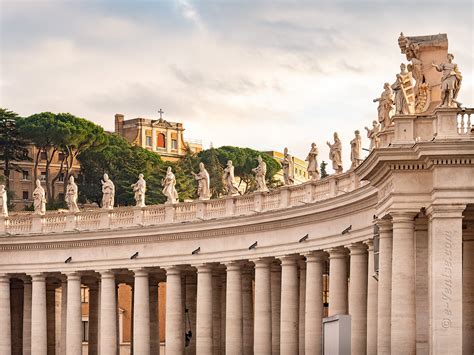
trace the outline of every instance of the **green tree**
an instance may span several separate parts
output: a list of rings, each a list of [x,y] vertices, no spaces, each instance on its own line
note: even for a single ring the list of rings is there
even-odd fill
[[[320,167],[321,179],[322,179],[328,176],[329,175],[326,170],[327,163],[324,161],[322,161],[320,165]]]
[[[197,183],[194,178],[191,172],[197,172],[199,168],[199,160],[197,156],[193,154],[188,147],[186,151],[186,155],[173,167],[175,172],[176,182],[176,189],[178,193],[180,201],[183,201],[189,199],[195,199],[197,196]]]
[[[217,198],[223,195],[226,191],[223,179],[224,170],[223,165],[219,160],[218,152],[217,149],[211,147],[211,148],[202,152],[198,154],[199,159],[204,163],[209,173],[211,184],[210,182],[211,198]]]

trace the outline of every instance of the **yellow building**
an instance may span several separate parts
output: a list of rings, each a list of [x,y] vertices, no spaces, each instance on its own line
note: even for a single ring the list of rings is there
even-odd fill
[[[293,160],[294,178],[294,184],[300,184],[308,181],[309,179],[307,170],[308,164],[307,162],[296,157],[292,156]],[[283,161],[284,155],[283,153],[275,151],[267,151],[263,152],[276,160],[281,163]],[[283,182],[284,182],[283,174],[283,170],[281,170],[275,174],[274,178]]]

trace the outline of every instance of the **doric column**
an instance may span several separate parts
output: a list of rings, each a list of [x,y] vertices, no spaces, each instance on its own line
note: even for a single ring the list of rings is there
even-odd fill
[[[464,239],[463,246],[463,301],[463,355],[470,355],[474,353],[474,235],[471,235],[469,240]]]
[[[271,261],[267,259],[259,259],[254,261],[255,265],[255,313],[254,336],[254,354],[271,355],[272,351],[272,327],[271,304],[271,273],[270,269]]]
[[[149,290],[150,300],[149,304],[150,320],[150,353],[155,355],[157,354],[159,355],[160,349],[159,325],[158,310],[158,290],[159,286],[157,280],[150,278]]]
[[[299,349],[298,340],[298,330],[299,294],[298,271],[297,258],[294,256],[285,256],[281,258],[282,264],[281,279],[282,277],[281,290],[281,314],[280,353],[283,355],[293,355],[298,354]]]
[[[415,261],[416,265],[415,267],[416,313],[416,352],[419,354],[425,354],[429,353],[429,292],[428,294],[429,276],[428,269],[429,265],[428,242],[428,219],[425,217],[418,217],[415,221]]]
[[[183,302],[182,287],[181,272],[179,268],[175,266],[173,266],[166,269],[166,330],[166,355],[182,355],[184,352],[184,315]]]
[[[321,251],[315,251],[306,254],[306,294],[305,317],[305,354],[321,354],[322,346],[322,330],[323,308],[323,263],[325,259],[325,254]]]
[[[349,306],[349,313],[351,317],[351,350],[352,354],[365,354],[367,343],[367,274],[368,270],[367,249],[366,245],[361,243],[356,243],[348,246],[350,253],[350,261]]]
[[[221,314],[221,336],[220,343],[221,353],[225,355],[226,343],[226,311],[227,305],[226,307],[227,280],[226,282],[227,278],[226,272],[221,275],[221,292],[220,296]]]
[[[467,314],[469,310],[463,311],[463,289],[462,278],[463,266],[462,243],[463,234],[462,223],[464,205],[448,204],[444,205],[431,205],[427,210],[429,217],[429,251],[430,261],[429,265],[430,331],[430,354],[462,354],[463,334],[463,314]],[[464,261],[473,255],[465,256]]]
[[[346,265],[347,252],[345,248],[340,247],[338,248],[333,248],[326,251],[329,253],[329,260],[330,264],[329,269],[329,303],[328,316],[348,314],[348,294],[347,271],[347,263]]]
[[[10,309],[11,305],[10,298],[10,276],[2,274],[0,276],[0,355],[9,355],[12,353],[11,338],[11,314]]]
[[[214,270],[212,277],[212,294],[213,300],[212,304],[213,312],[213,324],[212,328],[213,332],[212,339],[213,337],[213,355],[221,355],[221,299],[222,285],[221,276],[218,270]]]
[[[97,281],[89,285],[89,318],[88,351],[88,355],[98,355],[98,347],[99,317],[99,285]]]
[[[206,264],[197,266],[197,304],[196,335],[196,355],[211,355],[213,352],[213,310],[212,299],[213,295],[212,284],[212,270],[210,266]]]
[[[379,269],[378,290],[377,333],[377,355],[391,355],[391,306],[392,274],[392,236],[393,236],[391,220],[382,219],[377,222],[379,229]]]
[[[23,355],[31,355],[31,328],[32,294],[32,285],[31,280],[28,276],[28,278],[24,280],[24,286],[23,309]]]
[[[102,271],[101,276],[100,303],[100,349],[100,355],[116,355],[118,350],[117,343],[117,313],[116,292],[115,275],[110,271]]]
[[[226,264],[227,272],[226,312],[226,340],[225,351],[226,355],[242,355],[243,351],[243,316],[242,309],[243,311],[242,294],[242,280],[241,265],[237,262],[233,262]]]
[[[47,355],[47,335],[46,300],[46,282],[44,274],[34,274],[32,277],[32,297],[31,332],[31,340],[32,338],[31,351],[32,355]]]
[[[299,263],[299,327],[299,355],[305,355],[305,317],[306,283],[306,264],[305,260],[300,260]]]
[[[392,288],[391,311],[391,350],[392,354],[399,353],[408,354],[415,354],[416,347],[415,286],[415,259],[414,236],[414,220],[415,214],[410,212],[391,212],[393,229],[392,262]]]
[[[133,348],[135,353],[145,355],[150,354],[150,311],[149,288],[149,283],[148,272],[142,269],[134,270],[134,291],[133,314]]]
[[[254,315],[253,308],[254,304],[253,295],[252,285],[253,275],[253,271],[246,266],[242,271],[242,315],[243,337],[243,355],[253,355],[254,335]]]
[[[378,293],[378,288],[377,281],[374,277],[374,251],[373,240],[371,239],[364,242],[368,248],[368,272],[367,276],[368,280],[367,287],[367,346],[366,351],[367,355],[377,355],[377,315]]]
[[[281,268],[279,264],[273,263],[271,266],[271,307],[272,329],[272,355],[280,355],[280,330],[281,294]]]
[[[67,314],[66,337],[66,351],[68,355],[82,355],[82,322],[81,299],[81,276],[77,273],[69,273],[67,276]]]

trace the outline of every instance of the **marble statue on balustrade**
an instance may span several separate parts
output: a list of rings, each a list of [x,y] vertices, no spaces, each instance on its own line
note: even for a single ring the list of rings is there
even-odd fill
[[[393,107],[393,96],[391,88],[389,83],[384,83],[384,90],[379,98],[374,99],[373,102],[379,102],[378,109],[378,120],[381,125],[382,130],[389,126],[390,126],[391,122],[390,113]]]
[[[393,91],[393,97],[395,108],[395,115],[404,114],[409,114],[410,112],[403,88],[404,77],[406,78],[409,74],[406,70],[406,65],[403,63],[400,65],[401,73],[396,75],[396,81],[390,86]]]
[[[44,215],[46,211],[46,196],[44,188],[41,186],[41,182],[38,178],[36,181],[36,187],[34,191],[33,192],[33,199],[34,211],[35,213],[40,215]]]
[[[330,150],[329,154],[329,158],[332,162],[332,167],[336,174],[339,174],[343,172],[342,157],[342,145],[337,133],[336,131],[334,134],[334,143],[327,142],[328,147],[329,145]]]
[[[0,216],[7,217],[8,217],[8,207],[7,192],[5,188],[5,185],[0,185]]]
[[[256,181],[257,183],[257,191],[260,192],[265,192],[269,191],[266,185],[266,180],[265,180],[267,169],[266,163],[263,160],[261,156],[258,156],[257,159],[258,163],[257,167],[252,169],[252,170],[255,174]]]
[[[146,185],[146,181],[144,180],[144,176],[143,174],[139,174],[138,181],[130,186],[133,188],[134,196],[136,202],[136,206],[139,207],[145,207],[145,203]]]
[[[176,179],[171,167],[167,167],[167,172],[165,176],[162,180],[162,184],[163,188],[162,192],[167,198],[166,204],[170,204],[177,203],[178,201],[178,195],[177,191],[175,187],[176,183]]]
[[[70,212],[79,212],[79,208],[77,204],[78,196],[78,187],[74,180],[74,176],[71,175],[69,178],[69,182],[66,189],[65,201],[66,201],[69,211]]]
[[[103,178],[103,180],[101,180],[102,186],[102,194],[103,192],[102,201],[102,208],[105,209],[113,209],[114,204],[115,192],[115,186],[106,173],[104,173]]]
[[[281,162],[283,172],[284,184],[285,185],[293,185],[294,183],[294,165],[293,158],[288,152],[288,148],[284,147],[284,156],[282,161]]]
[[[372,122],[373,126],[371,130],[367,127],[365,127],[365,128],[367,132],[367,136],[370,140],[370,145],[369,150],[380,147],[380,137],[379,139],[378,134],[380,131],[380,124],[375,120]]]
[[[354,139],[350,141],[351,149],[351,169],[353,169],[359,166],[363,160],[362,155],[362,142],[359,130],[356,130]]]
[[[224,169],[223,178],[225,187],[226,185],[227,194],[230,196],[234,196],[239,195],[238,187],[235,184],[234,168],[233,163],[230,159],[229,161],[228,159],[226,168]]]
[[[204,163],[200,162],[199,167],[200,171],[197,174],[193,172],[192,173],[197,181],[198,181],[198,191],[199,200],[209,200],[211,195],[210,190],[210,179],[208,171],[205,168]]]
[[[460,90],[462,80],[462,76],[458,68],[457,64],[453,63],[454,55],[448,52],[447,57],[447,62],[439,64],[432,63],[432,65],[438,72],[442,72],[441,85],[441,102],[439,107],[457,107],[461,105],[456,99],[458,94]]]
[[[312,143],[311,145],[311,149],[307,156],[306,160],[308,163],[307,171],[309,176],[311,180],[315,181],[320,179],[320,172],[317,158],[318,156],[318,149],[316,143]]]

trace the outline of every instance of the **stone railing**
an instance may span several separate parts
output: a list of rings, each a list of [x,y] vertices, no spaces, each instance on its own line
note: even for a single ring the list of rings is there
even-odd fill
[[[457,116],[457,123],[458,133],[461,135],[466,135],[474,133],[473,131],[474,127],[474,108],[463,108],[458,111]],[[473,116],[472,120],[471,116]]]
[[[100,209],[86,210],[76,213],[49,211],[43,216],[32,213],[21,213],[13,214],[9,217],[0,217],[0,236],[16,235],[47,234],[80,231],[89,231],[159,225],[173,223],[183,223],[195,221],[246,215],[287,208],[312,203],[340,195],[356,189],[361,185],[359,180],[353,171],[337,175],[332,175],[322,180],[291,186],[284,186],[266,193],[258,192],[240,196],[219,198],[205,201],[197,201],[172,204],[154,205],[143,207],[120,207],[109,210]]]

